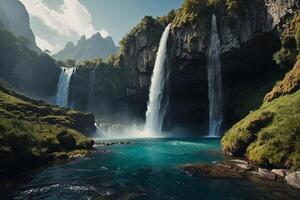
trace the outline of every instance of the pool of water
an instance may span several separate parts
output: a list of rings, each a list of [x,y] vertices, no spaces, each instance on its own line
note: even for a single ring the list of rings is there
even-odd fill
[[[281,199],[287,200],[300,198],[300,192],[282,184],[271,182],[266,182],[259,179],[218,179],[188,176],[177,169],[178,165],[189,163],[207,163],[225,159],[220,150],[219,139],[200,138],[198,139],[146,139],[132,140],[131,144],[124,145],[102,146],[98,146],[97,149],[107,149],[105,153],[97,152],[86,158],[79,159],[62,164],[56,165],[41,169],[31,175],[29,180],[16,187],[13,195],[15,199],[93,199],[159,199],[157,200],[194,199],[239,200],[244,199],[248,200],[268,199],[272,200]]]

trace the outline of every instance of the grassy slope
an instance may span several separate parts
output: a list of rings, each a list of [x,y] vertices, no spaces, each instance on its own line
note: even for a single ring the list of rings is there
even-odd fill
[[[300,90],[294,89],[299,87],[299,62],[295,65],[294,69],[287,73],[286,77],[275,86],[272,92],[267,95],[263,104],[257,111],[253,112],[232,127],[225,135],[222,140],[223,151],[234,156],[245,156],[254,163],[267,167],[275,167],[279,168],[283,167],[287,168],[300,169]]]
[[[68,155],[76,153],[85,153],[91,148],[93,143],[79,132],[71,128],[70,124],[75,123],[77,121],[69,117],[77,111],[66,110],[35,101],[6,89],[0,86],[0,169],[15,168],[24,168],[31,167],[37,161],[42,161],[60,158],[66,158]],[[70,148],[59,142],[57,136],[63,131],[67,131],[69,136],[75,139],[76,143],[74,147]],[[50,118],[53,120],[44,120]]]

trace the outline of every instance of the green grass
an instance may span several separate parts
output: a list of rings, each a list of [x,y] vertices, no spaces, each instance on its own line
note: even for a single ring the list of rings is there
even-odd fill
[[[270,102],[265,103],[256,111],[251,113],[245,118],[232,127],[225,135],[222,140],[223,151],[238,156],[244,155],[251,161],[256,164],[266,167],[274,167],[279,168],[283,167],[287,168],[300,169],[300,162],[299,164],[300,156],[300,110],[300,90],[295,93],[280,97]],[[249,129],[249,126],[253,123],[260,123],[261,125],[258,130],[256,129]],[[265,120],[266,113],[273,116],[265,123],[261,123]]]
[[[92,144],[91,141],[79,132],[71,128],[77,122],[71,117],[74,115],[84,115],[86,114],[75,111],[62,109],[57,107],[48,105],[44,103],[35,101],[0,86],[0,165],[0,169],[5,169],[28,168],[37,165],[37,163],[63,157],[64,156],[56,156],[59,154],[71,155],[73,151],[84,150],[89,150]],[[58,141],[57,136],[63,131],[67,131],[76,141],[76,146],[72,149],[68,149]]]

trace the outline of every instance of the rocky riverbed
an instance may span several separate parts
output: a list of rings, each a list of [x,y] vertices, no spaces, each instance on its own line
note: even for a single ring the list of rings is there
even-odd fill
[[[252,164],[246,160],[240,159],[233,159],[220,162],[213,162],[210,164],[189,164],[183,165],[178,167],[179,170],[190,176],[201,176],[215,178],[231,178],[236,179],[257,177],[261,178],[265,180],[274,181],[278,182],[285,183],[296,189],[300,189],[300,171],[291,171],[284,169],[264,169]]]

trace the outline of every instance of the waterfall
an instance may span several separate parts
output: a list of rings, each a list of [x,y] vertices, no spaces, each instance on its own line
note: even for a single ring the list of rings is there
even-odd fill
[[[166,110],[166,105],[164,106],[162,105],[163,93],[165,82],[166,76],[165,71],[165,67],[164,67],[167,55],[167,44],[171,23],[166,28],[161,38],[158,51],[152,76],[151,80],[151,84],[149,93],[149,97],[146,115],[146,120],[145,131],[146,131],[152,134],[155,133],[160,133],[162,129],[162,125],[164,117]]]
[[[94,87],[94,83],[95,69],[91,71],[89,77],[89,94],[88,99],[89,97],[88,102],[88,109],[91,113],[93,111],[94,99],[95,94]]]
[[[61,73],[59,79],[57,87],[57,93],[55,99],[55,103],[60,106],[65,107],[69,106],[68,105],[69,91],[71,77],[73,73],[75,70],[75,68],[63,68],[62,66],[61,71]]]
[[[212,22],[211,35],[209,51],[208,56],[208,63],[207,67],[208,75],[208,82],[209,104],[209,137],[216,137],[220,135],[220,129],[222,122],[222,86],[221,73],[220,50],[220,42],[218,34],[216,17],[214,14],[212,17]]]

